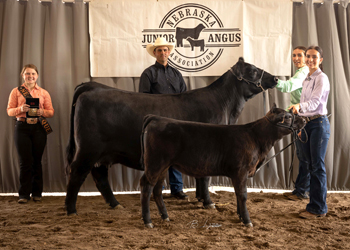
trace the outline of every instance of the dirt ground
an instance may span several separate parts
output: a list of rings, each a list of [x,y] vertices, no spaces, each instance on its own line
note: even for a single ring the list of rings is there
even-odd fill
[[[218,208],[209,210],[203,209],[201,203],[196,202],[194,192],[188,192],[189,200],[177,200],[164,193],[164,198],[171,222],[163,222],[158,214],[154,201],[151,202],[151,215],[155,228],[149,229],[145,228],[141,217],[140,194],[129,194],[117,195],[117,199],[125,207],[121,209],[109,209],[101,196],[79,196],[77,204],[78,216],[67,216],[64,207],[64,196],[44,196],[42,202],[31,201],[26,204],[18,204],[16,196],[0,196],[0,249],[149,249],[260,249],[350,249],[350,193],[328,193],[327,202],[330,210],[325,218],[313,220],[306,220],[298,217],[298,211],[305,208],[307,201],[291,201],[284,199],[283,194],[269,193],[248,193],[247,205],[254,228],[245,228],[236,215],[236,201],[234,193],[222,191],[210,195],[216,204]]]

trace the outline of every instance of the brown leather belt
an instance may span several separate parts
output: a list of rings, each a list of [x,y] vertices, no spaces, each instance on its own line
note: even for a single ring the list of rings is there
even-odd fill
[[[320,117],[327,116],[325,115],[314,115],[316,116],[306,117],[301,117],[303,118],[307,121],[305,122],[310,122],[312,120],[316,119]]]
[[[38,118],[28,118],[21,117],[17,118],[17,122],[18,121],[26,122],[28,124],[36,124],[38,122]]]

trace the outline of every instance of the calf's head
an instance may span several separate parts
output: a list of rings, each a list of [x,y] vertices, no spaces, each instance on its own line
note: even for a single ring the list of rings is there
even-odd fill
[[[254,65],[244,62],[244,61],[243,57],[240,57],[237,63],[231,68],[231,72],[236,76],[239,81],[243,81],[247,83],[249,88],[249,91],[251,91],[253,95],[257,94],[267,89],[269,89],[273,88],[277,85],[278,81],[278,78],[263,70],[254,66]]]
[[[283,135],[291,133],[293,131],[297,131],[301,129],[306,125],[306,121],[301,117],[293,114],[291,109],[289,112],[284,110],[284,109],[277,108],[275,102],[272,106],[271,110],[267,113],[265,117],[273,124],[281,128],[280,131],[281,131]]]

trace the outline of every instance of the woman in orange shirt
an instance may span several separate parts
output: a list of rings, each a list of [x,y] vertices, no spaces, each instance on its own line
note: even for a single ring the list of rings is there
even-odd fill
[[[30,195],[32,195],[34,201],[41,201],[41,198],[43,189],[42,166],[41,162],[43,153],[47,139],[47,135],[38,118],[26,118],[26,113],[30,110],[30,106],[26,103],[26,99],[18,88],[14,88],[10,94],[7,109],[8,116],[15,116],[16,120],[14,138],[15,144],[19,155],[20,171],[19,203],[26,203],[31,199]],[[45,90],[38,86],[36,82],[38,78],[38,70],[36,66],[32,64],[27,64],[22,68],[21,76],[25,82],[21,86],[27,90],[33,98],[39,98],[39,108],[36,110],[31,110],[31,115],[33,116],[49,118],[54,115],[54,111],[49,93]]]

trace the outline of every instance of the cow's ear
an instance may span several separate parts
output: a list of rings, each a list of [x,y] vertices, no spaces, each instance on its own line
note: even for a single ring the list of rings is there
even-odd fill
[[[244,63],[245,65],[243,57],[240,57],[238,61],[234,67],[233,66],[234,73],[238,78],[242,78],[243,77],[244,69]]]

